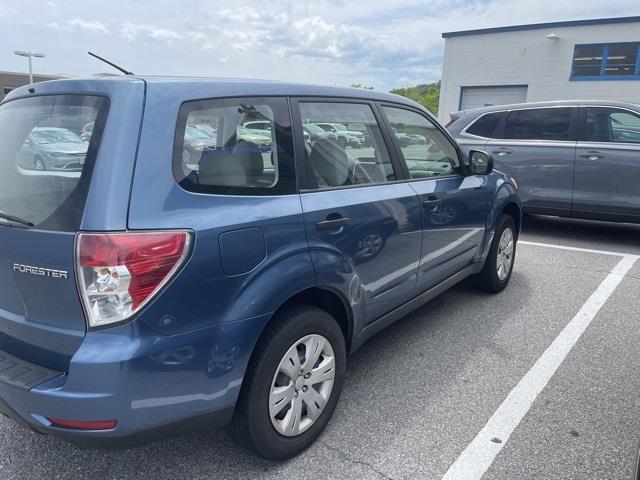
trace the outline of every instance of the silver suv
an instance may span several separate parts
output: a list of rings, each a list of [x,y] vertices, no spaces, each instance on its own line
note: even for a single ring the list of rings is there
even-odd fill
[[[464,150],[481,149],[490,152],[494,156],[496,169],[513,177],[519,185],[524,212],[579,218],[640,223],[640,105],[610,101],[561,101],[495,106],[454,113],[448,128]]]

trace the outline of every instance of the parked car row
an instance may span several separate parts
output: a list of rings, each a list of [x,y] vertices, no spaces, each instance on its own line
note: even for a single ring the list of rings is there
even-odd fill
[[[196,164],[199,162],[203,152],[215,149],[217,144],[215,130],[211,130],[208,134],[207,130],[200,125],[190,125],[185,128],[183,156],[184,163],[189,165]]]
[[[423,145],[427,143],[427,139],[424,135],[404,133],[405,132],[399,132],[396,130],[394,130],[394,134],[398,140],[401,146],[405,147],[411,145]]]
[[[518,185],[524,211],[530,213],[589,219],[640,223],[640,105],[611,101],[558,101],[489,107],[454,113],[448,128],[464,150],[482,148],[494,155],[496,168],[514,178]]]
[[[0,412],[38,432],[56,435],[84,447],[126,447],[195,429],[227,426],[234,440],[268,459],[284,459],[301,452],[316,440],[333,415],[344,383],[347,357],[376,333],[469,276],[476,287],[492,294],[503,290],[511,278],[521,221],[520,200],[511,176],[495,171],[491,155],[479,150],[464,151],[423,107],[405,98],[360,89],[320,88],[283,83],[128,76],[47,82],[13,90],[0,105],[0,242],[3,260],[0,271]],[[15,167],[27,138],[50,137],[53,144],[83,145],[85,157],[78,176],[39,176]],[[77,125],[77,111],[92,119],[90,141],[37,127],[54,121]]]
[[[321,140],[328,140],[336,142],[338,141],[338,135],[333,131],[328,131],[313,123],[304,123],[303,126],[304,135],[306,142],[312,145]]]
[[[344,147],[349,146],[356,148],[360,148],[364,143],[364,134],[362,131],[350,130],[344,124],[338,123],[331,123],[317,122],[316,125],[326,131],[334,134],[337,138],[338,143]]]

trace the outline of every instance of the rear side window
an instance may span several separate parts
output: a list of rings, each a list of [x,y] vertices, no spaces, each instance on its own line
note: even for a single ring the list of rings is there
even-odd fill
[[[415,112],[399,108],[385,106],[383,109],[401,150],[403,158],[408,168],[410,177],[415,179],[451,175],[461,173],[461,168],[456,147],[428,118]]]
[[[599,108],[587,108],[587,141],[598,142],[625,143],[636,143],[640,144],[640,115],[624,110],[612,108]]]
[[[495,138],[494,134],[502,117],[502,112],[498,112],[494,113],[489,113],[482,116],[475,121],[471,126],[466,129],[465,133],[487,138]]]
[[[102,97],[78,95],[51,95],[17,99],[0,105],[0,211],[3,217],[10,216],[17,217],[41,229],[63,231],[79,230],[92,172],[108,110],[108,100]],[[13,223],[0,218],[0,225]]]
[[[174,151],[173,170],[177,181],[184,189],[201,193],[226,194],[265,195],[295,192],[295,176],[293,171],[291,151],[292,140],[287,100],[283,98],[240,98],[197,101],[185,103],[180,111]]]
[[[546,108],[519,110],[515,110],[510,112],[506,121],[504,139],[530,140],[554,140],[558,141],[569,140],[570,134],[571,108],[560,107],[562,108]]]
[[[381,183],[396,180],[396,176],[378,124],[369,104],[333,103],[318,103],[304,102],[299,104],[308,163],[317,188],[340,187],[353,185]]]

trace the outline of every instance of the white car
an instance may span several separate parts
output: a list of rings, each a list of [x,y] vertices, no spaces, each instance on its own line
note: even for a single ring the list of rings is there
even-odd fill
[[[259,146],[270,146],[272,143],[272,137],[271,122],[267,121],[251,121],[245,123],[237,128],[237,134],[238,138],[247,142],[255,144]]]
[[[349,146],[359,148],[364,144],[364,134],[363,132],[348,130],[345,125],[338,123],[316,123],[316,125],[328,132],[332,132],[336,134],[339,143],[341,143],[343,147]]]

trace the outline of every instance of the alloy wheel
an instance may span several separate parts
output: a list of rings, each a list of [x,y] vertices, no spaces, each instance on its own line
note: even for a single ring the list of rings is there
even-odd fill
[[[514,236],[512,231],[510,228],[506,228],[501,235],[498,247],[496,265],[497,271],[497,275],[500,281],[504,281],[507,277],[511,269],[513,261],[514,245]]]

